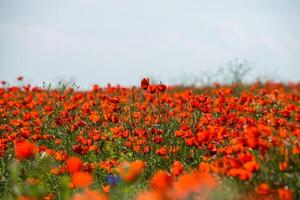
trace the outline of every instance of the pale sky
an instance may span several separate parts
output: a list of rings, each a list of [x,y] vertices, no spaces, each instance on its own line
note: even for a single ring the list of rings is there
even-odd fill
[[[23,75],[26,82],[36,85],[41,85],[43,81],[48,83],[55,82],[60,79],[73,80],[84,89],[94,83],[103,84],[107,83],[129,85],[138,84],[142,76],[153,76],[162,81],[170,84],[174,80],[183,77],[201,76],[204,72],[213,72],[219,66],[235,58],[244,59],[254,63],[257,71],[255,75],[259,76],[264,73],[278,80],[289,81],[300,81],[300,0],[238,0],[214,1],[188,0],[184,1],[170,0],[112,0],[108,1],[100,0],[0,0],[0,80],[6,80],[12,82],[18,75]]]

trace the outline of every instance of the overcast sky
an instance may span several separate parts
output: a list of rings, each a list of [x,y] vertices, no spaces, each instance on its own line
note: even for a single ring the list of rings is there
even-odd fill
[[[0,0],[0,80],[12,81],[16,76],[23,75],[28,82],[39,85],[44,81],[48,83],[62,79],[67,80],[75,80],[82,88],[87,87],[94,83],[119,83],[125,85],[138,84],[141,77],[151,75],[162,81],[169,83],[176,78],[194,76],[200,76],[205,72],[212,72],[219,66],[235,58],[246,59],[254,63],[259,77],[263,72],[279,80],[285,80],[300,81],[300,0],[238,0],[214,1],[188,0],[184,1],[168,0],[112,0],[108,1],[100,0],[74,0],[70,1],[54,0]]]

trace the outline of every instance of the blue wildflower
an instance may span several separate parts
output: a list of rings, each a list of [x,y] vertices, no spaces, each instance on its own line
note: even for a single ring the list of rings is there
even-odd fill
[[[115,185],[120,182],[120,177],[116,175],[111,174],[107,176],[106,179],[107,183],[110,185]]]

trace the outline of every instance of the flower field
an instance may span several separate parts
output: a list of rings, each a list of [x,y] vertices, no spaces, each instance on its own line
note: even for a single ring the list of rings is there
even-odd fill
[[[220,85],[200,87],[167,86],[163,84],[153,84],[145,77],[139,87],[106,86],[102,88],[95,84],[91,90],[83,91],[67,87],[53,88],[41,88],[28,85],[10,86],[3,81],[0,90],[0,199],[39,200],[65,199],[78,200],[130,199],[143,200],[165,200],[212,199],[223,200],[262,199],[267,200],[276,199],[285,200],[300,199],[300,83],[285,84],[270,82],[263,83]]]

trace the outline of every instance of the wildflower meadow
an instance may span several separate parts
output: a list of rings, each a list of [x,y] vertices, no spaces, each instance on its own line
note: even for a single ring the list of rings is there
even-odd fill
[[[147,77],[141,80],[140,85],[133,87],[113,86],[109,84],[103,88],[96,84],[89,90],[80,90],[76,88],[63,86],[57,88],[47,87],[36,87],[22,83],[22,77],[19,77],[19,85],[13,86],[2,80],[0,91],[0,199],[37,200],[115,200],[124,199],[147,200],[254,200],[287,200],[300,199],[300,83],[285,83],[268,82],[217,84],[201,87],[176,85],[154,84]]]

